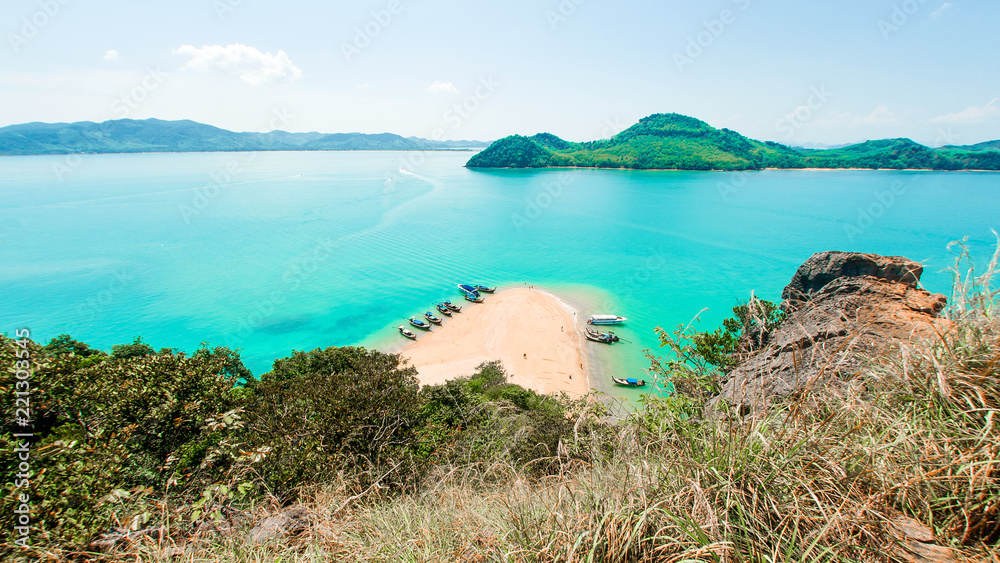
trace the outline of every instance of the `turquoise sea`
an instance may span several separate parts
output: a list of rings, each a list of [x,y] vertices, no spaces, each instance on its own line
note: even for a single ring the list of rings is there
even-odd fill
[[[1000,175],[992,172],[774,171],[739,173],[593,170],[476,171],[463,168],[471,153],[293,152],[0,157],[0,332],[27,327],[40,342],[64,332],[104,350],[140,335],[155,347],[175,347],[192,352],[202,341],[242,348],[247,365],[258,375],[293,350],[357,343],[389,350],[400,339],[392,327],[443,299],[459,298],[454,284],[467,281],[506,286],[534,285],[562,295],[584,313],[617,313],[631,319],[618,333],[629,342],[596,350],[602,376],[594,385],[607,391],[606,374],[642,375],[644,349],[657,347],[654,326],[672,328],[701,314],[701,329],[713,328],[751,291],[775,301],[797,267],[814,252],[833,249],[903,255],[926,264],[923,283],[930,291],[949,292],[950,242],[967,235],[976,255],[986,259],[996,243],[992,229],[1000,230]]]

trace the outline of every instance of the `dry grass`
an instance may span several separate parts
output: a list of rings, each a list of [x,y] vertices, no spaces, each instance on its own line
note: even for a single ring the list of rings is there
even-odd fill
[[[996,255],[984,274],[958,276],[949,314],[952,326],[933,341],[907,343],[857,376],[847,398],[804,393],[762,417],[703,419],[683,415],[667,401],[649,401],[643,414],[615,423],[613,435],[574,445],[588,450],[589,463],[567,463],[559,475],[532,480],[524,469],[505,462],[437,467],[418,492],[387,499],[372,494],[353,500],[344,487],[333,484],[306,497],[315,517],[307,532],[266,545],[247,547],[244,533],[208,539],[171,554],[144,547],[129,560],[266,562],[270,561],[475,562],[898,561],[899,536],[891,523],[904,516],[931,529],[934,544],[951,547],[956,560],[1000,561],[1000,317],[990,277],[998,264]]]

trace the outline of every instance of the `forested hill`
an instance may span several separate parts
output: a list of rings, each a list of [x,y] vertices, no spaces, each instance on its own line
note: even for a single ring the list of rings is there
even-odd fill
[[[498,140],[467,162],[469,168],[514,168],[569,167],[699,170],[756,170],[766,168],[864,168],[960,170],[967,169],[1000,170],[1000,140],[967,147],[950,146],[933,149],[907,139],[877,140],[835,149],[796,149],[778,143],[753,140],[729,129],[717,129],[698,119],[678,114],[654,114],[609,139],[580,143],[569,142],[549,133],[542,133],[530,137],[515,135]]]
[[[234,132],[188,120],[177,121],[121,119],[99,123],[89,122],[65,123],[30,123],[0,128],[0,155],[19,155],[96,153],[179,152],[261,151],[360,150],[445,150],[486,147],[488,143],[477,141],[438,141],[385,133],[379,134],[341,133],[333,134],[274,131],[266,133]]]

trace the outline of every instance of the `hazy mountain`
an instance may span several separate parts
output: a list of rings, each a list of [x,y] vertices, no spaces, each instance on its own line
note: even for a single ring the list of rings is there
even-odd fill
[[[348,133],[329,134],[274,131],[268,133],[234,132],[188,120],[166,121],[155,119],[137,120],[125,119],[99,123],[89,122],[65,123],[27,123],[0,128],[0,155],[13,155],[88,153],[181,152],[335,150],[447,150],[485,147],[489,143],[474,141],[437,141],[412,137],[407,138],[389,133],[376,134]]]

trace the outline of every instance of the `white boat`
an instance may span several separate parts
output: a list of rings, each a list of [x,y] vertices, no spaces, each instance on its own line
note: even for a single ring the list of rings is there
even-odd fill
[[[600,325],[605,325],[618,324],[627,321],[627,318],[614,315],[592,315],[587,320],[587,324]]]

